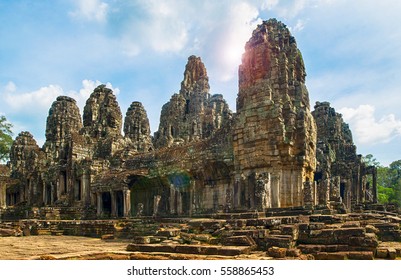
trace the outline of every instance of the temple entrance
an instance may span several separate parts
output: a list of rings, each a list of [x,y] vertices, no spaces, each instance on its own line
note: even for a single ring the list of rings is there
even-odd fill
[[[52,201],[52,195],[51,186],[47,185],[46,184],[45,191],[45,205],[51,205]]]
[[[107,216],[110,216],[111,214],[112,205],[111,200],[111,196],[110,192],[103,192],[102,195],[102,213]]]
[[[340,196],[341,196],[343,203],[345,200],[345,183],[341,182],[343,183],[340,183]]]
[[[76,180],[75,183],[75,200],[78,201],[82,200],[82,191],[81,180]]]

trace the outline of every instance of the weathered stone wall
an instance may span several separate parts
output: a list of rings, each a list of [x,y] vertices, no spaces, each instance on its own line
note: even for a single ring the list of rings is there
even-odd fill
[[[131,143],[130,147],[134,149],[139,152],[145,152],[149,151],[153,149],[152,139],[151,138],[149,121],[144,106],[139,102],[133,102],[128,109],[126,115],[124,123],[124,133],[126,138],[130,139]]]
[[[331,107],[329,102],[316,102],[315,109],[312,113],[315,119],[317,126],[317,166],[314,180],[318,183],[318,198],[319,204],[329,204],[329,202],[341,202],[346,209],[350,210],[352,205],[368,201],[375,202],[376,186],[367,186],[366,181],[366,177],[369,173],[375,178],[376,176],[375,169],[367,166],[361,161],[361,156],[356,154],[356,147],[353,142],[351,133],[348,124],[344,123],[341,114],[336,113],[335,109]]]
[[[236,175],[236,205],[243,205],[261,210],[270,207],[282,207],[298,205],[303,205],[303,183],[312,180],[315,167],[316,125],[309,110],[309,98],[305,83],[305,71],[302,57],[294,39],[285,25],[275,20],[269,20],[258,26],[254,32],[251,39],[247,42],[239,71],[239,93],[237,99],[237,113],[234,131],[234,148]]]
[[[184,72],[184,79],[181,84],[181,88],[179,94],[175,94],[171,97],[170,101],[163,106],[160,118],[159,130],[155,133],[154,144],[155,148],[169,147],[174,145],[208,138],[225,123],[230,120],[232,114],[227,104],[221,95],[214,95],[210,98],[208,78],[206,69],[200,58],[195,56],[190,56]]]

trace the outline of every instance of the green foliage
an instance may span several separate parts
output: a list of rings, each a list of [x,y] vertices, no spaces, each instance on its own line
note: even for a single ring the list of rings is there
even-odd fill
[[[8,122],[5,116],[0,116],[0,162],[3,162],[9,159],[9,155],[11,146],[13,141],[12,136],[13,134],[11,130],[12,128],[12,124]]]
[[[376,159],[373,155],[369,154],[363,157],[362,156],[362,161],[369,166],[375,166],[377,169],[377,177],[378,197],[379,203],[386,204],[395,204],[401,207],[401,160],[394,161],[387,167],[382,166]]]
[[[372,154],[368,154],[368,155],[362,157],[362,163],[363,161],[366,165],[370,166],[373,166],[378,167],[382,165],[377,161],[377,160]]]

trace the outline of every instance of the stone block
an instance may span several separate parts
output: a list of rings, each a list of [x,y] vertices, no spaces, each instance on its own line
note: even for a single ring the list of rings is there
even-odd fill
[[[180,233],[180,229],[160,229],[157,233],[156,235],[159,236],[163,236],[168,238],[170,237],[174,237],[179,235]]]
[[[129,244],[126,250],[136,252],[134,251],[143,252],[157,252],[174,253],[175,251],[176,246],[179,246],[175,244]]]
[[[285,248],[276,247],[272,247],[268,249],[267,253],[270,257],[277,258],[285,258],[287,253],[287,249]]]
[[[396,259],[397,255],[396,249],[394,248],[388,248],[388,258],[392,260]]]
[[[203,242],[208,243],[211,237],[211,236],[207,234],[195,234],[197,235],[193,235],[193,239]]]
[[[268,248],[275,246],[276,247],[287,248],[291,248],[295,245],[294,244],[292,236],[286,235],[269,235],[269,236],[265,238],[266,246]]]
[[[348,257],[348,252],[334,252],[330,253],[326,252],[318,252],[320,253],[316,253],[314,256],[316,260],[346,260]]]
[[[299,257],[302,253],[300,249],[292,248],[288,249],[287,250],[286,255],[289,257]]]
[[[256,244],[253,238],[249,236],[245,235],[243,236],[234,236],[225,238],[222,240],[222,244],[228,246],[245,246],[256,247]]]
[[[148,244],[152,243],[150,241],[150,237],[144,236],[137,236],[133,238],[133,241],[138,244]]]
[[[102,240],[110,240],[114,239],[114,234],[103,234],[101,237]]]
[[[375,254],[376,258],[382,258],[384,259],[388,257],[388,250],[385,248],[379,248],[377,249]]]
[[[372,251],[367,252],[361,251],[351,251],[353,252],[348,252],[348,259],[353,260],[372,260],[374,259],[374,255]]]
[[[201,254],[201,249],[202,247],[198,245],[177,245],[175,250],[177,253],[190,254]]]

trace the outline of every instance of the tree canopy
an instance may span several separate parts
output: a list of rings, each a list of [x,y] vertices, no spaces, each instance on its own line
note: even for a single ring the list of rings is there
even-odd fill
[[[377,167],[377,177],[378,197],[379,203],[386,204],[395,204],[401,207],[401,160],[397,160],[393,162],[387,167],[382,166],[374,157],[373,155],[369,154],[362,158],[363,162],[364,162],[368,165],[372,165]]]
[[[12,124],[8,122],[5,116],[0,116],[0,162],[3,162],[9,159],[9,155],[11,146],[13,141],[12,134],[13,136],[12,129]]]

